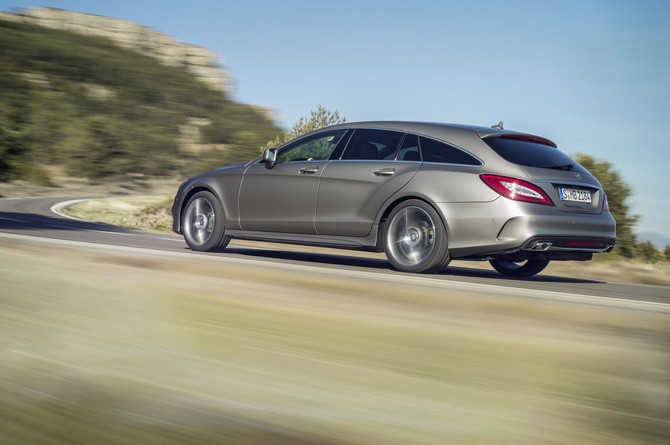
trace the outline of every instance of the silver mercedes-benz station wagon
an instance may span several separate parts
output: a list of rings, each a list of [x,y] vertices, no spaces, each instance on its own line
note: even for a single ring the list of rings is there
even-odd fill
[[[604,191],[596,178],[546,138],[502,129],[502,123],[491,128],[448,124],[404,122],[361,122],[330,126],[301,136],[279,147],[268,149],[258,159],[191,176],[180,185],[172,210],[174,231],[183,235],[191,250],[212,251],[224,249],[232,238],[384,252],[394,268],[408,272],[436,273],[444,269],[452,259],[489,261],[496,270],[505,275],[530,276],[541,272],[551,260],[590,260],[594,253],[611,252],[615,243],[615,222],[610,213]]]

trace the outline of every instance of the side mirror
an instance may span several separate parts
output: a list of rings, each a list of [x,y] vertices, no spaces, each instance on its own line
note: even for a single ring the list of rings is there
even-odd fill
[[[269,148],[264,151],[263,156],[263,160],[265,164],[266,169],[272,169],[274,166],[276,162],[276,148]]]

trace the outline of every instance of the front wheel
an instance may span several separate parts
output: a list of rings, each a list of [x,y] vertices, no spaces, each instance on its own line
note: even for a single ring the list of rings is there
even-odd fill
[[[550,260],[540,259],[534,259],[523,262],[515,262],[497,259],[494,259],[490,261],[491,266],[497,271],[503,275],[521,277],[527,277],[535,275],[545,269],[549,263]]]
[[[384,252],[394,268],[403,272],[426,273],[437,273],[444,269],[449,263],[451,258],[448,251],[447,232],[438,213],[427,203],[417,200],[410,200],[402,203],[391,212],[384,227],[383,236]]]
[[[230,239],[224,236],[225,220],[222,207],[218,200],[212,193],[205,191],[201,191],[192,196],[188,202],[186,209],[183,215],[183,232],[185,241],[192,250],[199,251],[213,251],[223,249],[228,243]]]

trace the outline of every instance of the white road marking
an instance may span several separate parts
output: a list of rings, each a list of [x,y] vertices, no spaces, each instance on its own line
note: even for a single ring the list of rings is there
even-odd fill
[[[0,219],[7,220],[11,221],[18,222],[26,223],[26,221],[19,220],[10,218],[0,217]]]
[[[79,199],[75,200],[71,200],[57,203],[53,205],[50,209],[51,212],[56,214],[62,217],[70,219],[75,221],[82,222],[89,224],[93,224],[103,226],[107,224],[83,220],[78,218],[67,215],[62,212],[61,209],[77,203],[82,202],[89,200],[90,199]],[[86,229],[77,227],[67,226],[62,226],[50,224],[48,225],[54,227],[67,228],[73,230],[88,231],[102,233],[106,233],[122,235],[136,235],[133,233],[115,232],[111,231]]]
[[[189,259],[195,261],[210,262],[251,266],[259,270],[270,268],[304,272],[308,274],[318,273],[339,276],[349,279],[356,278],[368,281],[372,280],[402,284],[421,285],[447,291],[479,292],[487,296],[493,292],[500,295],[531,300],[541,299],[568,303],[594,305],[625,309],[635,309],[670,313],[670,304],[666,303],[565,293],[554,291],[503,286],[491,284],[475,283],[438,279],[414,275],[386,274],[364,271],[332,268],[315,264],[304,265],[290,264],[258,259],[235,258],[208,254],[202,255],[191,251],[175,252],[143,248],[98,244],[89,242],[62,240],[4,233],[0,232],[0,237],[11,238],[31,242],[70,246],[87,250],[132,253],[139,255],[164,259]]]
[[[65,207],[89,200],[90,199],[76,199],[78,200],[73,200],[61,202],[54,204],[50,209],[51,212],[56,214],[62,217],[81,222],[86,222],[91,224],[104,225],[101,223],[87,221],[74,217],[68,215],[63,213],[61,209]]]
[[[127,235],[135,235],[132,233],[114,232],[101,230],[97,230],[87,229],[71,226],[67,226],[51,224],[47,224],[47,226],[53,227],[62,228],[79,231],[86,231],[98,233],[112,234]]]

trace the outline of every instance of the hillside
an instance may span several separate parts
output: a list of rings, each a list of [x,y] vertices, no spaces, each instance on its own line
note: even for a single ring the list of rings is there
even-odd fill
[[[61,166],[71,176],[103,179],[131,173],[154,177],[184,175],[252,158],[258,154],[258,148],[280,132],[261,108],[237,103],[227,98],[225,92],[214,91],[186,70],[161,64],[156,58],[119,47],[110,40],[27,24],[0,20],[0,181],[21,178],[44,184],[50,183],[47,166]]]

